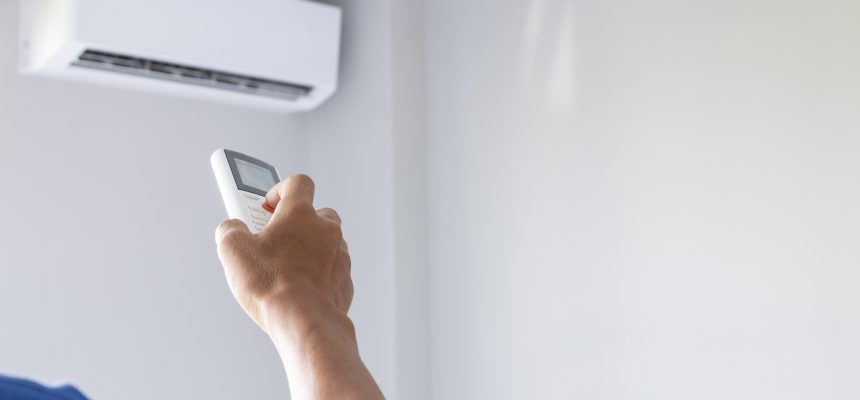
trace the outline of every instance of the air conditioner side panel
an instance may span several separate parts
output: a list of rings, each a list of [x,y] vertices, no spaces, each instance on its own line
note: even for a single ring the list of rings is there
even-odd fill
[[[50,64],[60,63],[59,59],[65,57],[62,53],[69,50],[69,43],[74,41],[75,34],[77,29],[76,12],[78,4],[78,0],[20,0],[19,5],[19,71],[23,73],[32,73],[46,68],[50,68]]]

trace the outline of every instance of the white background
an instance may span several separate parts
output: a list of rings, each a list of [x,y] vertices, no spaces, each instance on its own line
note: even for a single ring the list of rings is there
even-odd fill
[[[50,380],[72,380],[95,398],[284,398],[287,388],[273,347],[231,300],[215,256],[211,231],[225,215],[206,160],[217,146],[247,152],[277,165],[283,174],[307,171],[318,181],[318,205],[340,209],[353,256],[357,295],[354,311],[363,356],[390,398],[434,399],[852,399],[860,397],[860,312],[860,183],[860,77],[860,5],[852,1],[526,1],[376,0],[333,3],[345,6],[341,86],[330,102],[308,115],[283,116],[182,99],[17,76],[15,69],[15,1],[0,0],[0,178],[5,188],[0,205],[0,371]]]
[[[433,398],[447,399],[860,399],[860,190],[860,3],[853,1],[523,1],[517,2],[436,0],[426,5],[430,187],[430,249]]]

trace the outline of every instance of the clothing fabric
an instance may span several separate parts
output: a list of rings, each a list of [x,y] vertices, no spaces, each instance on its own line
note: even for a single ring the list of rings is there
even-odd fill
[[[71,385],[64,385],[49,387],[29,380],[4,376],[0,375],[0,400],[88,400],[85,395]]]

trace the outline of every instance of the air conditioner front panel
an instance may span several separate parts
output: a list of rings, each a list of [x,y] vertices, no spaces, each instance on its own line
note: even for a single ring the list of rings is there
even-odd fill
[[[22,40],[28,44],[26,49],[22,47],[22,70],[38,74],[206,98],[227,100],[237,104],[269,104],[273,100],[291,104],[278,107],[299,110],[312,108],[330,96],[336,89],[340,30],[340,10],[336,7],[300,0],[188,0],[178,1],[156,0],[22,0]],[[272,99],[272,91],[258,90],[256,95],[252,91],[215,84],[208,87],[167,79],[156,73],[137,74],[119,67],[81,63],[81,56],[87,52],[104,53],[212,72],[212,82],[218,83],[218,78],[244,77],[251,82],[277,82],[273,87],[282,89],[291,86],[310,89],[298,96]]]
[[[107,51],[121,49],[143,57],[168,59],[180,63],[228,70],[271,78],[282,78],[285,70],[289,72],[294,80],[309,81],[324,81],[334,79],[337,73],[337,65],[331,63],[333,49],[337,49],[339,42],[339,8],[305,1],[287,0],[148,0],[144,1],[90,0],[78,0],[78,41],[101,44]]]

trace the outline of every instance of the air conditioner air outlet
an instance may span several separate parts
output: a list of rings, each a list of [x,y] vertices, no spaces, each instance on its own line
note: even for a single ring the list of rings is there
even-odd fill
[[[213,70],[108,52],[90,49],[85,49],[71,65],[72,66],[133,75],[193,85],[233,91],[254,95],[270,97],[288,100],[294,100],[307,96],[312,92],[313,88],[309,86]]]

